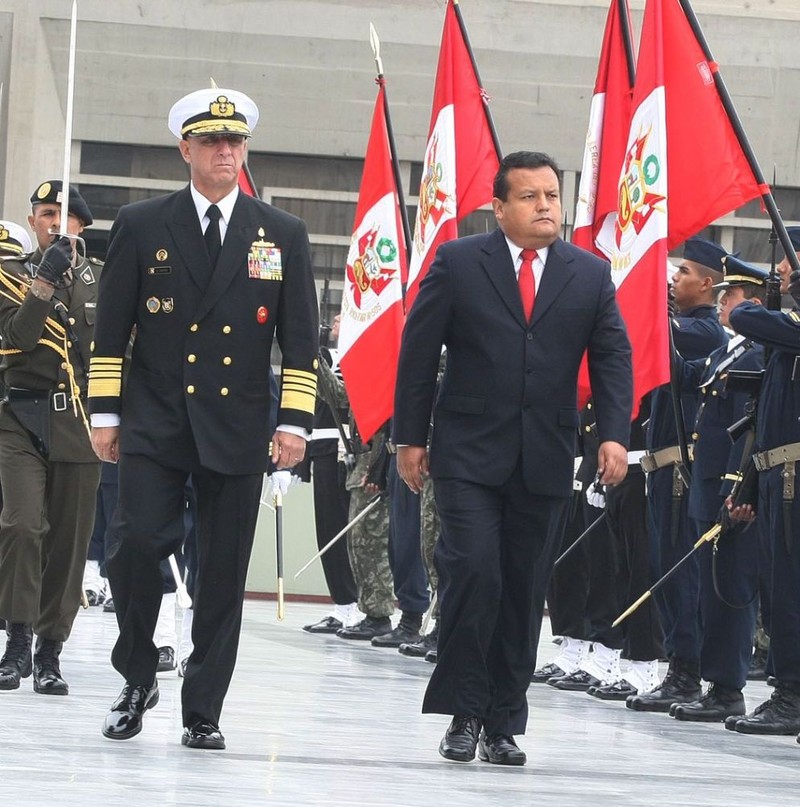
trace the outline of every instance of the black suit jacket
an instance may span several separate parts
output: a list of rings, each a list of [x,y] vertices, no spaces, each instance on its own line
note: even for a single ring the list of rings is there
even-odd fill
[[[276,333],[283,354],[282,393],[277,422],[311,429],[315,400],[318,315],[306,227],[299,219],[242,193],[237,198],[217,265],[209,282],[210,267],[197,213],[188,187],[176,193],[122,207],[111,231],[106,266],[101,282],[89,390],[91,411],[121,414],[121,451],[149,456],[169,466],[183,468],[199,459],[203,467],[229,474],[261,473],[266,469],[270,436],[270,356],[273,337]],[[121,362],[133,326],[137,334],[124,388],[121,393]],[[272,271],[262,262],[267,253],[275,264],[276,249],[280,251],[280,271]]]
[[[425,446],[442,344],[447,346],[447,365],[435,411],[430,464],[434,478],[459,478],[487,485],[499,485],[508,479],[521,457],[525,485],[532,494],[570,496],[577,425],[577,373],[583,354],[587,349],[599,438],[627,444],[632,403],[631,348],[617,307],[608,264],[585,251],[559,240],[552,244],[537,295],[531,325],[525,321],[510,251],[502,231],[495,231],[442,244],[408,317],[401,351],[397,389],[394,435],[398,444]]]

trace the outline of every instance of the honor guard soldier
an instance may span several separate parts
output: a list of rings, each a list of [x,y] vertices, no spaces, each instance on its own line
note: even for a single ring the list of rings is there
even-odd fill
[[[738,333],[763,345],[768,353],[764,378],[759,397],[757,412],[756,451],[752,460],[759,473],[759,507],[764,511],[759,514],[771,547],[771,613],[767,627],[770,637],[769,666],[775,676],[775,686],[771,698],[746,715],[729,717],[725,722],[726,728],[745,734],[783,735],[800,733],[800,557],[800,507],[796,481],[797,462],[800,458],[800,286],[786,257],[778,266],[781,294],[790,293],[794,300],[794,308],[788,313],[747,302],[736,307],[730,314],[731,327]],[[787,228],[795,250],[800,254],[800,227]]]
[[[651,544],[654,560],[653,579],[657,579],[674,565],[691,547],[695,540],[687,515],[687,496],[680,470],[682,454],[679,449],[675,412],[669,386],[665,385],[652,392],[651,413],[647,431],[647,455],[642,458],[642,466],[648,475],[648,503],[651,526]],[[693,558],[656,595],[664,636],[664,645],[670,664],[664,681],[653,691],[628,697],[625,705],[637,711],[669,712],[672,702],[695,702],[701,695],[700,676],[699,566]],[[675,350],[686,360],[705,358],[714,350],[727,342],[727,336],[719,322],[715,306],[714,284],[722,281],[722,259],[727,252],[711,241],[694,237],[685,242],[684,255],[671,281],[677,315],[670,318]],[[692,390],[679,396],[685,423],[694,423],[698,391]]]
[[[28,255],[29,242],[14,229],[3,226],[0,240],[15,253],[0,263],[0,331],[4,395],[0,408],[0,479],[5,500],[0,520],[0,616],[7,624],[7,645],[0,663],[0,690],[19,689],[21,679],[34,674],[33,689],[40,694],[67,695],[69,688],[61,674],[59,657],[81,603],[82,573],[93,523],[100,464],[91,448],[84,410],[89,352],[95,318],[95,302],[101,265],[93,260],[77,259],[73,240],[58,235],[61,222],[62,182],[54,180],[41,183],[31,197],[32,212],[28,220],[37,242],[37,250]],[[88,206],[74,187],[69,188],[67,232],[77,236],[94,221]],[[31,660],[32,635],[37,637],[35,654]]]
[[[669,713],[680,721],[721,722],[731,715],[743,715],[746,711],[743,693],[749,666],[758,599],[759,525],[755,524],[745,531],[741,525],[726,531],[713,551],[707,548],[699,552],[700,654],[700,675],[709,685],[708,690],[694,702],[674,704]],[[691,481],[688,493],[688,513],[695,537],[702,535],[718,521],[723,503],[737,477],[749,433],[745,429],[732,444],[728,428],[744,419],[752,400],[749,390],[737,389],[733,380],[737,371],[757,372],[763,370],[763,348],[742,335],[734,335],[727,344],[717,349],[707,358],[688,362],[678,359],[682,371],[681,386],[684,390],[700,390],[700,395],[692,435],[694,449]],[[759,306],[766,298],[767,272],[729,255],[724,259],[724,281],[714,287],[723,292],[720,302],[720,322],[728,328],[730,312],[745,300]]]
[[[184,486],[190,474],[196,492],[198,568],[194,596],[193,645],[182,686],[183,745],[215,750],[226,747],[218,722],[235,664],[247,570],[256,526],[263,475],[271,458],[281,470],[302,461],[314,414],[318,344],[318,312],[306,225],[299,219],[239,191],[238,180],[258,113],[255,103],[241,92],[216,88],[194,92],[179,100],[169,112],[169,127],[190,170],[191,183],[177,192],[122,207],[110,232],[106,271],[101,284],[89,392],[94,447],[101,459],[119,463],[119,498],[115,522],[119,542],[106,561],[120,632],[111,660],[126,682],[103,725],[104,736],[122,741],[139,733],[144,712],[158,703],[157,650],[152,638],[163,592],[159,561],[174,553],[182,540]],[[277,431],[270,433],[270,357],[274,334],[284,357]],[[123,356],[133,327],[137,330],[124,390],[122,385]]]

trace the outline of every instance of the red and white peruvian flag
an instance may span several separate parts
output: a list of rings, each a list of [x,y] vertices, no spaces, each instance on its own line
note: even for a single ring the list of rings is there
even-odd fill
[[[428,139],[425,155],[407,283],[406,310],[410,310],[421,282],[428,270],[439,244],[457,237],[457,223],[468,214],[491,201],[493,180],[500,165],[486,113],[487,100],[476,73],[457,15],[453,0],[448,0],[439,58]]]
[[[400,342],[404,321],[402,290],[402,278],[407,268],[407,256],[400,213],[399,200],[393,169],[386,118],[384,84],[380,81],[365,160],[344,282],[339,339],[339,362],[353,413],[362,439],[367,440],[392,416]]]

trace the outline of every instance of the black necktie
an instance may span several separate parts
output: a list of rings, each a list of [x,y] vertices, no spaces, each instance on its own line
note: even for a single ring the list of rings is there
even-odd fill
[[[221,211],[214,203],[207,208],[206,216],[210,219],[205,231],[204,238],[212,270],[215,268],[218,256],[221,249],[221,238],[220,234],[219,221],[221,217]]]

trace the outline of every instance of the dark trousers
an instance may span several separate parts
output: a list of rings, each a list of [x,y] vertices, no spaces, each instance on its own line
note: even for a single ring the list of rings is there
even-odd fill
[[[94,526],[89,545],[87,559],[99,562],[101,574],[106,577],[106,569],[105,564],[107,555],[111,548],[113,541],[111,537],[110,528],[118,497],[118,481],[116,465],[111,463],[101,463],[100,483],[97,492],[97,496]]]
[[[569,499],[533,495],[525,489],[519,466],[508,482],[495,488],[457,479],[436,479],[434,491],[441,522],[441,535],[435,550],[435,562],[439,577],[440,618],[439,623],[438,662],[432,674],[423,703],[423,712],[480,717],[488,734],[524,734],[528,710],[526,694],[535,665],[546,588],[562,534]]]
[[[193,649],[186,670],[182,691],[183,718],[185,726],[199,718],[218,724],[223,703],[234,669],[241,624],[244,590],[258,512],[262,474],[232,476],[201,469],[191,473],[197,499],[197,541],[198,571],[194,594]],[[121,634],[112,652],[112,664],[130,684],[152,686],[159,654],[152,640],[161,601],[163,584],[159,563],[179,548],[183,540],[184,488],[189,472],[168,468],[145,456],[122,454],[119,470],[119,500],[114,524],[120,541],[107,562]]]
[[[618,554],[617,601],[620,611],[625,609],[651,586],[651,558],[644,473],[631,468],[625,479],[608,491],[606,508],[608,524]],[[638,661],[649,661],[664,657],[662,634],[657,607],[652,597],[615,629],[621,631],[623,657]]]
[[[317,545],[320,550],[344,528],[348,521],[350,494],[345,488],[343,469],[335,452],[312,457],[311,462],[313,478],[313,493]],[[346,539],[341,539],[322,556],[321,561],[326,582],[331,598],[335,604],[345,605],[358,601],[358,592],[349,561]]]
[[[745,531],[736,530],[725,534],[719,540],[715,559],[712,547],[706,546],[699,550],[700,577],[701,583],[700,598],[703,632],[701,655],[701,675],[704,680],[740,690],[745,686],[752,652],[752,641],[755,628],[758,602],[758,578],[759,532],[757,523]],[[712,522],[694,521],[699,537],[712,526]],[[714,563],[716,567],[717,586],[714,585]]]
[[[686,491],[677,503],[672,498],[673,468],[669,465],[650,474],[648,503],[651,528],[652,577],[654,581],[671,569],[692,547],[698,537],[694,533],[694,527],[688,516],[688,495]],[[664,646],[667,656],[696,661],[700,658],[701,631],[699,597],[699,561],[695,555],[655,594],[664,635]]]
[[[424,613],[430,604],[427,575],[425,571],[421,549],[421,534],[420,495],[413,494],[397,473],[396,464],[396,456],[391,456],[388,472],[388,484],[390,500],[389,537],[389,559],[393,577],[395,594],[400,608],[403,612]]]

